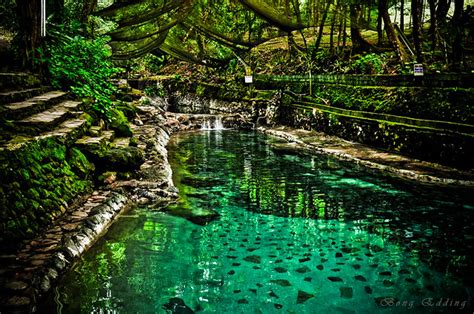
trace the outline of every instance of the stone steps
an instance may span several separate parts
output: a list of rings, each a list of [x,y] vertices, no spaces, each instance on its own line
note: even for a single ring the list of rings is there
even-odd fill
[[[64,121],[75,116],[82,113],[80,111],[82,104],[82,102],[68,100],[60,103],[44,111],[40,112],[18,121],[15,121],[14,124],[18,127],[20,131],[29,134],[33,134],[45,131],[53,130],[57,126]]]
[[[0,73],[0,91],[4,92],[13,90],[22,89],[26,89],[30,88],[39,87],[41,83],[40,79],[35,75],[28,73]]]
[[[80,149],[90,153],[95,154],[103,152],[108,148],[108,144],[114,140],[115,136],[115,132],[110,130],[102,130],[100,136],[84,136],[78,139],[74,144]]]
[[[131,138],[125,137],[117,137],[119,138],[115,138],[113,142],[111,143],[111,147],[116,148],[124,148],[129,147]]]
[[[52,91],[41,95],[30,98],[24,101],[7,104],[1,107],[0,116],[7,120],[19,120],[24,118],[35,114],[48,109],[57,104],[67,99],[68,94],[64,92],[60,91]]]
[[[69,145],[73,144],[76,140],[84,135],[87,131],[89,127],[90,123],[86,115],[82,115],[77,117],[69,119],[65,121],[60,124],[55,128],[51,130],[40,133],[36,135],[24,136],[26,135],[16,135],[6,143],[0,146],[0,152],[4,150],[12,152],[19,149],[25,145],[27,145],[31,142],[47,138],[55,137],[64,144]]]
[[[0,92],[0,105],[16,102],[22,101],[22,100],[34,97],[43,93],[49,92],[48,91],[52,88],[44,86],[40,86],[42,87],[37,87],[20,90],[16,90],[5,92]]]

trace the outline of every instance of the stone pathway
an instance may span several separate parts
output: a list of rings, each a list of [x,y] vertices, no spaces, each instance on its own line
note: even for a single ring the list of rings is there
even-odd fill
[[[70,267],[76,259],[96,241],[106,230],[118,213],[125,209],[129,202],[127,197],[120,194],[104,190],[94,192],[82,205],[72,208],[68,214],[59,219],[45,232],[34,240],[30,241],[16,254],[0,255],[0,286],[4,288],[0,289],[0,312],[5,309],[5,313],[20,312],[29,312],[33,310],[37,301],[51,289],[52,285],[59,277],[62,272]]]
[[[330,136],[320,132],[289,128],[290,127],[280,127],[270,128],[260,127],[259,130],[264,133],[285,139],[288,143],[275,144],[275,149],[286,150],[293,150],[304,149],[309,151],[333,156],[339,159],[354,162],[372,169],[376,169],[394,176],[426,183],[450,185],[474,186],[474,173],[471,171],[463,171],[433,163],[422,161],[399,155],[387,152],[360,144],[344,140],[334,136]]]

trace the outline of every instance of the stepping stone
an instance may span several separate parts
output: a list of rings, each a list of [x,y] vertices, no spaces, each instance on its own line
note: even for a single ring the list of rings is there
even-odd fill
[[[322,265],[318,265],[315,267],[319,270],[323,270],[324,268],[324,266]]]
[[[275,280],[270,280],[270,282],[281,286],[283,287],[287,287],[292,286],[290,282],[288,280],[282,279],[279,279]]]
[[[340,287],[340,297],[343,298],[352,298],[353,296],[353,291],[352,287]]]
[[[269,295],[269,296],[274,298],[278,298],[280,297],[276,294],[275,294],[273,290],[270,290]]]
[[[367,281],[365,277],[361,275],[359,275],[355,276],[355,278],[356,280],[365,282]]]
[[[393,274],[389,271],[385,271],[383,272],[379,272],[379,275],[384,276],[390,276]]]
[[[251,255],[244,258],[245,261],[259,264],[261,263],[261,257],[257,255]]]
[[[296,268],[296,272],[301,273],[301,274],[306,273],[312,271],[306,266],[302,266],[304,267],[301,267],[297,269]]]
[[[286,273],[287,271],[287,269],[282,267],[278,267],[274,268],[275,271],[279,273]]]
[[[310,299],[314,297],[314,294],[308,293],[304,291],[300,290],[298,290],[297,301],[296,303],[299,304],[306,302],[309,298]]]
[[[312,282],[312,277],[306,277],[305,276],[304,281],[308,282]]]
[[[312,260],[308,257],[300,259],[299,260],[300,263],[306,262]]]
[[[333,282],[341,282],[343,281],[342,278],[338,277],[328,277],[329,280]]]
[[[351,253],[358,252],[361,250],[358,248],[352,248],[344,247],[340,249],[342,250],[341,251],[344,253]]]

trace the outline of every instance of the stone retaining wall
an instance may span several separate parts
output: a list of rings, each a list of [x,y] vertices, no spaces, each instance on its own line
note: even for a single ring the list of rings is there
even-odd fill
[[[469,88],[474,86],[474,74],[425,74],[424,76],[404,75],[371,75],[349,74],[323,74],[308,76],[310,75],[294,75],[290,76],[278,75],[255,75],[255,84],[257,88],[266,89],[269,87],[275,88],[285,86],[285,84],[299,84],[304,83],[308,85],[310,81],[314,84],[330,84],[360,86],[369,86],[424,87],[434,88],[455,87]]]

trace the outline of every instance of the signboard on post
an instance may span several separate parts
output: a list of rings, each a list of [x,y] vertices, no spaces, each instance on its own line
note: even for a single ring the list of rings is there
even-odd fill
[[[249,84],[254,82],[253,81],[252,71],[250,67],[245,67],[245,71],[246,73],[244,82]]]
[[[421,64],[414,64],[414,76],[423,76],[424,74],[423,69],[423,65]]]

